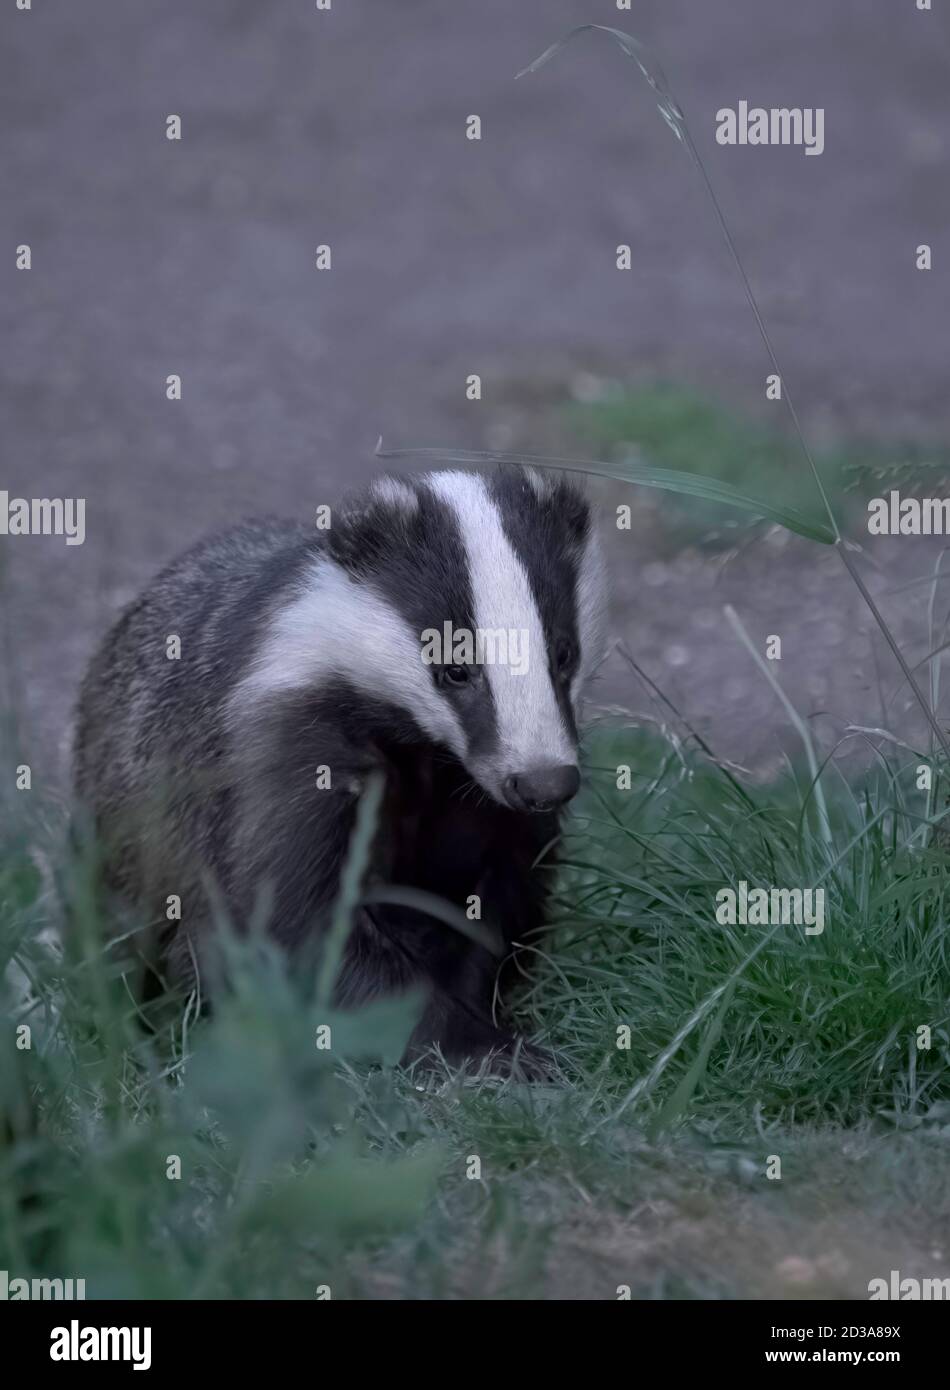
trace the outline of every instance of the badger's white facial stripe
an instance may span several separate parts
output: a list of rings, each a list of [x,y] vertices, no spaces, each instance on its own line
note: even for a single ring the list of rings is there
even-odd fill
[[[580,644],[580,658],[577,671],[571,685],[571,700],[576,708],[586,682],[605,656],[607,595],[606,569],[600,540],[592,524],[585,546],[577,581],[577,631]]]
[[[551,680],[544,629],[524,565],[506,536],[500,512],[483,479],[477,475],[454,472],[434,473],[425,480],[428,487],[454,515],[465,550],[476,626],[483,630],[514,629],[524,633],[529,666],[525,674],[517,674],[509,664],[488,663],[483,667],[493,698],[498,735],[498,751],[489,758],[495,773],[501,776],[545,765],[575,763],[577,750],[565,726]]]
[[[367,693],[396,704],[410,713],[428,737],[448,745],[461,758],[467,749],[464,731],[449,704],[442,699],[432,683],[431,672],[421,661],[419,637],[402,616],[371,587],[355,582],[334,562],[322,557],[314,562],[299,594],[280,609],[254,661],[253,668],[235,690],[229,710],[235,720],[269,696],[301,689],[315,689],[339,675]]]

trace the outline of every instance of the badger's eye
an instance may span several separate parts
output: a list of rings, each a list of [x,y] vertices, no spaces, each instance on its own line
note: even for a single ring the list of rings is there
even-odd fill
[[[572,665],[575,659],[575,646],[568,638],[559,638],[555,646],[554,658],[556,670],[560,674],[564,674]]]
[[[442,668],[442,678],[444,683],[453,686],[464,686],[470,681],[470,672],[468,667],[457,665],[450,665]]]

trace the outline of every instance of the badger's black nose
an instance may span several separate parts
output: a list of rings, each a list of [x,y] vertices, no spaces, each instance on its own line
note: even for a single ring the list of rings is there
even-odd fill
[[[507,776],[504,783],[504,794],[508,802],[514,809],[535,812],[548,811],[570,800],[576,793],[580,784],[579,769],[574,765],[553,765]]]

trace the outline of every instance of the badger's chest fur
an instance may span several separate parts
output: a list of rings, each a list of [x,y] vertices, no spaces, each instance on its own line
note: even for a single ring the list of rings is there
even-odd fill
[[[603,656],[605,601],[602,562],[587,503],[570,483],[508,467],[490,476],[446,471],[407,479],[384,478],[336,512],[326,533],[284,522],[251,522],[201,544],[172,563],[119,619],[90,666],[79,700],[75,775],[81,825],[93,828],[103,864],[103,885],[144,927],[143,953],[162,979],[187,985],[213,956],[216,896],[240,928],[266,903],[269,931],[291,954],[318,942],[329,921],[364,779],[378,768],[385,788],[368,881],[427,890],[462,908],[477,894],[483,918],[509,946],[541,925],[547,876],[534,862],[557,837],[560,808],[577,789],[577,719],[583,687]],[[491,1021],[497,962],[486,950],[420,910],[372,901],[357,910],[336,991],[341,1005],[424,985],[430,1002],[414,1037],[413,1051],[437,1042],[450,1059],[510,1053],[514,1040]],[[183,900],[182,922],[168,923],[164,909],[171,893]],[[441,640],[461,633],[461,646]]]

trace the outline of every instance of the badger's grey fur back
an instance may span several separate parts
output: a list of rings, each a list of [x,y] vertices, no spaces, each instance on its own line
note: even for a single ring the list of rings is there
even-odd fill
[[[577,789],[577,709],[584,683],[603,657],[605,598],[601,559],[587,504],[568,482],[521,469],[504,469],[490,477],[449,471],[407,479],[383,478],[335,514],[328,532],[276,521],[249,523],[201,544],[171,564],[120,618],[89,668],[78,705],[76,788],[80,811],[102,849],[105,883],[148,927],[146,955],[164,979],[188,983],[213,939],[210,890],[240,926],[269,901],[269,932],[291,951],[320,933],[332,906],[362,784],[374,767],[385,772],[385,801],[371,869],[375,880],[427,889],[462,906],[474,892],[508,943],[540,923],[544,890],[532,862],[557,831],[559,805]],[[487,952],[422,914],[376,905],[357,912],[337,994],[343,1003],[423,982],[431,998],[415,1042],[438,1042],[449,1055],[464,1056],[511,1044],[489,1019],[493,966]],[[425,664],[420,643],[449,623],[456,632],[512,631],[523,635],[526,670],[507,662]],[[165,907],[171,893],[182,900],[182,922],[168,922]],[[171,638],[180,639],[180,659],[168,659]]]

